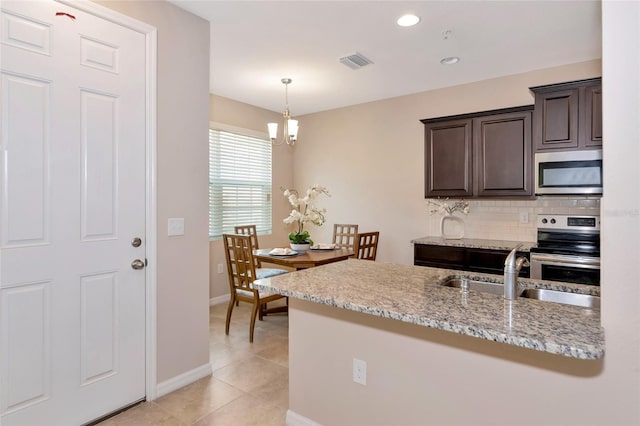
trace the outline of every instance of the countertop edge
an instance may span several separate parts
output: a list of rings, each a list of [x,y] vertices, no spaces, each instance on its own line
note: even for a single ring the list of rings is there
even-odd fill
[[[301,300],[376,316],[400,321],[412,324],[492,341],[544,352],[585,360],[595,360],[603,358],[605,354],[604,348],[594,347],[585,348],[573,346],[556,344],[552,342],[547,342],[500,333],[494,333],[468,326],[446,321],[438,321],[420,318],[410,315],[382,310],[373,310],[365,306],[349,303],[338,302],[301,293],[275,289],[257,282],[255,284],[259,289],[270,291],[275,290],[279,294]]]
[[[511,251],[514,247],[519,246],[518,251],[523,252],[529,252],[531,248],[537,246],[536,242],[517,241],[505,240],[474,239],[472,238],[448,239],[436,236],[427,236],[413,239],[410,242],[417,245],[432,245],[448,247],[457,247],[483,249]]]

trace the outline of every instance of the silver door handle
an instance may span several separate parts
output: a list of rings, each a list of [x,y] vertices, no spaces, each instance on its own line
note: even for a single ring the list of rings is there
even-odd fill
[[[142,269],[145,267],[145,263],[141,260],[140,259],[136,259],[132,261],[131,266],[133,269],[137,270]]]

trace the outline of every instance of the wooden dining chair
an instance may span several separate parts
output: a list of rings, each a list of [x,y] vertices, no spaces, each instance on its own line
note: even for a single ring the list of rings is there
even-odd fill
[[[225,234],[223,236],[230,289],[230,298],[226,317],[225,334],[229,334],[230,323],[231,317],[236,301],[250,303],[253,307],[251,315],[249,341],[253,342],[256,316],[262,321],[264,315],[287,312],[287,306],[280,306],[268,309],[264,308],[267,303],[286,297],[281,295],[261,293],[258,289],[253,288],[253,282],[257,279],[251,235]]]
[[[254,250],[259,249],[257,230],[256,225],[239,225],[234,227],[234,234],[247,235],[251,237],[252,245]],[[254,258],[255,263],[256,267],[256,273],[257,279],[261,279],[270,277],[290,272],[288,270],[277,268],[263,268],[261,263],[258,259]]]
[[[374,232],[359,233],[358,236],[357,253],[356,257],[359,259],[370,260],[375,261],[376,259],[378,242],[379,238],[379,232],[378,231]]]
[[[354,253],[354,257],[355,257],[357,241],[358,225],[354,224],[334,224],[333,237],[333,242],[336,246],[352,250]]]

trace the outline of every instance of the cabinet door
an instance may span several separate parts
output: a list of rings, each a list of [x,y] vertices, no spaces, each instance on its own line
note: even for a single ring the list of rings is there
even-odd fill
[[[602,147],[602,92],[601,85],[589,86],[584,89],[584,112],[585,116],[584,123],[585,123],[583,131],[584,137],[584,146],[589,149]]]
[[[475,194],[479,197],[514,196],[526,196],[532,194],[532,154],[531,129],[532,113],[528,111],[504,114],[476,118],[473,122],[473,129],[475,184]]]
[[[466,248],[466,255],[467,257],[466,262],[468,271],[502,275],[504,272],[504,264],[509,252],[504,250],[482,249]],[[528,267],[522,267],[518,276],[522,278],[530,278],[530,268]],[[524,257],[529,260],[529,253],[523,252],[517,252],[517,257]]]
[[[425,197],[451,196],[456,197],[472,196],[472,133],[471,129],[472,119],[466,119],[435,123],[425,124]]]
[[[550,149],[565,149],[570,148],[577,149],[579,145],[579,137],[578,133],[579,125],[579,88],[565,90],[555,91],[547,93],[536,93],[535,98],[534,129],[534,138],[536,146],[536,151],[542,151]]]
[[[465,267],[465,248],[420,244],[414,244],[414,265],[434,267],[449,269],[463,270]]]

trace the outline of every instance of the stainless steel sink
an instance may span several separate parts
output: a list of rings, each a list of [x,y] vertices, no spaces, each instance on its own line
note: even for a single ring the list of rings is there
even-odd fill
[[[467,290],[485,292],[489,293],[503,295],[503,287],[502,283],[480,281],[469,279],[462,277],[449,277],[442,282],[441,285],[446,287],[459,288],[463,290]]]
[[[564,292],[544,289],[525,289],[520,295],[520,297],[558,303],[585,307],[599,309],[600,307],[600,297],[596,296],[581,294]]]
[[[549,302],[559,303],[596,309],[600,309],[600,297],[582,294],[564,292],[555,290],[526,288],[519,293],[519,297]],[[504,293],[503,284],[499,282],[480,281],[458,276],[453,276],[443,280],[440,285],[453,288],[458,288],[464,291],[475,291],[501,295]]]

